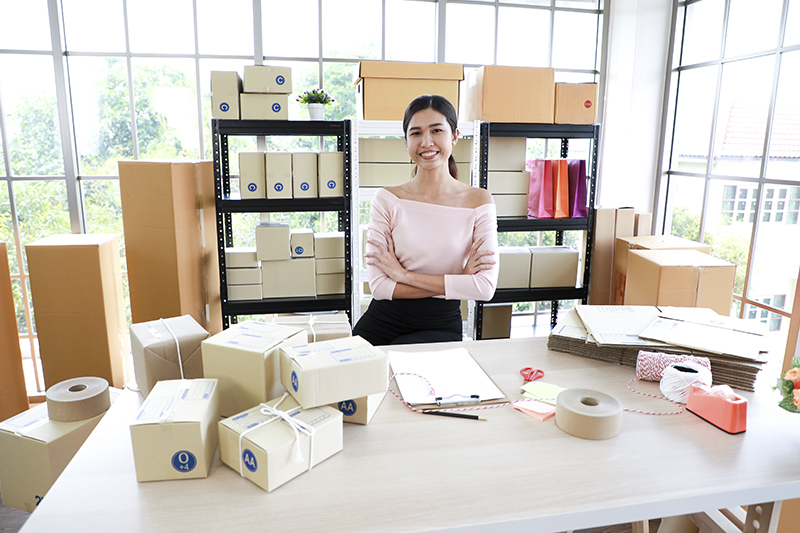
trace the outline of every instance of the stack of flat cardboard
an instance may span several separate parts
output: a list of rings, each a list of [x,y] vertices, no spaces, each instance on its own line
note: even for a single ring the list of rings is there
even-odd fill
[[[764,334],[749,322],[719,315],[708,309],[692,308],[637,306],[577,306],[561,318],[548,339],[548,347],[552,350],[627,366],[635,367],[639,351],[702,356],[710,359],[714,384],[725,384],[741,390],[753,391],[755,379],[766,359],[763,349]]]

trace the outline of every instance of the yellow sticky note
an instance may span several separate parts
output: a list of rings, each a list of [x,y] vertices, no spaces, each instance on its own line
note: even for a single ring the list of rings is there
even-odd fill
[[[521,388],[525,396],[531,398],[536,399],[551,405],[556,405],[556,396],[565,389],[559,386],[547,383],[538,380],[526,384]]]

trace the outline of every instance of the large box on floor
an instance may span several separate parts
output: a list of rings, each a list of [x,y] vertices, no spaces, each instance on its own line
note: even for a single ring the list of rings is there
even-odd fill
[[[210,335],[189,314],[145,323],[132,324],[130,330],[132,355],[136,382],[143,395],[147,396],[158,381],[180,379],[194,379],[203,377],[201,343]]]
[[[42,367],[46,388],[70,378],[86,376],[102,377],[118,389],[124,386],[124,358],[128,351],[118,236],[108,234],[68,234],[51,236],[27,245],[26,249]]]
[[[0,242],[0,421],[29,409],[28,397],[25,384],[13,292],[11,282],[6,243]]]
[[[247,479],[269,492],[298,476],[343,449],[342,413],[330,407],[304,409],[288,394],[266,403],[277,411],[270,411],[259,405],[219,422],[220,448],[220,460]],[[303,429],[292,427],[288,421],[296,421]],[[308,427],[313,428],[313,437],[309,435]]]
[[[222,329],[216,226],[216,214],[213,165],[212,161],[186,162],[119,161],[120,185],[132,321],[136,323],[189,314],[205,329],[214,334]]]
[[[471,121],[476,120],[499,122],[526,123],[553,123],[555,94],[554,81],[554,68],[513,67],[492,65],[480,67],[476,70],[468,71],[466,79],[465,101],[462,105],[460,114],[461,120]]]
[[[359,336],[303,345],[285,346],[281,348],[281,382],[300,404],[307,408],[342,401],[387,391],[389,374],[388,357],[385,352],[375,347]]]
[[[207,477],[216,450],[218,439],[219,403],[219,387],[216,379],[206,379],[159,381],[147,397],[130,426],[137,482],[202,478]]]
[[[280,371],[280,349],[281,345],[306,344],[308,339],[305,330],[296,327],[275,325],[254,321],[247,321],[234,325],[202,342],[203,369],[205,378],[218,378],[220,390],[220,415],[230,416],[259,403],[282,394],[285,390],[281,384]]]
[[[627,276],[625,301],[627,305],[638,305],[710,308],[722,316],[730,316],[736,265],[696,250],[631,250],[628,254]]]
[[[405,109],[414,98],[424,94],[438,94],[448,99],[458,111],[459,107],[459,83],[464,78],[463,65],[436,63],[425,63],[362,61],[359,65],[358,83],[360,118],[367,120],[403,120]]]

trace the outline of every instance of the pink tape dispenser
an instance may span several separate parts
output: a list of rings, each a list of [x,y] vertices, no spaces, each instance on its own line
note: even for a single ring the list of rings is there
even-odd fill
[[[728,433],[733,434],[743,433],[746,429],[747,413],[747,399],[736,394],[726,385],[708,388],[707,386],[691,384],[686,406],[688,410]]]

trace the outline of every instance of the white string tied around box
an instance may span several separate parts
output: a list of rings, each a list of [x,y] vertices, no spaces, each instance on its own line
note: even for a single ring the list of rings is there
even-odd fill
[[[167,330],[171,335],[175,341],[177,350],[178,364],[180,372],[181,379],[185,379],[184,375],[184,371],[181,353],[180,347],[180,343],[177,337],[173,331],[167,323],[162,317],[160,320]]]

